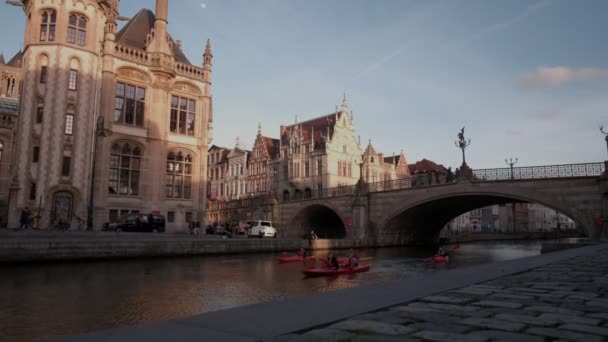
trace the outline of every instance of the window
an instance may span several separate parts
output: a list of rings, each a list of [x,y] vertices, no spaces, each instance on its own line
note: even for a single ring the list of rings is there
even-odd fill
[[[41,28],[40,33],[40,41],[54,41],[55,35],[56,12],[52,10],[46,10],[42,12]]]
[[[75,90],[77,89],[77,85],[78,71],[74,69],[71,69],[69,72],[69,76],[68,89],[71,90]]]
[[[187,223],[191,223],[193,220],[193,213],[191,212],[186,212],[185,215],[185,220]]]
[[[143,127],[144,123],[145,93],[145,89],[136,86],[118,82],[116,86],[114,121],[119,123]]]
[[[87,19],[83,16],[72,14],[69,18],[67,41],[70,43],[75,43],[79,45],[84,46],[86,41],[86,29]]]
[[[36,198],[37,186],[35,182],[33,182],[30,184],[30,188],[29,199],[32,200],[36,200]]]
[[[307,160],[305,163],[305,177],[309,177],[310,175],[310,170],[309,163]]]
[[[177,96],[172,96],[171,101],[170,126],[171,132],[175,132],[181,134],[194,135],[195,122],[194,124],[195,116],[195,107],[196,109],[195,101],[185,98]]]
[[[182,154],[182,152],[169,152],[167,157],[166,180],[166,198],[189,199],[191,198],[192,162],[193,160],[190,154]]]
[[[109,210],[109,220],[110,222],[114,222],[118,220],[119,216],[118,214],[118,210],[114,209],[110,209],[112,210]]]
[[[133,144],[126,143],[113,143],[111,151],[109,185],[108,190],[110,194],[118,195],[133,196],[139,195],[139,190],[142,154],[140,148]]]
[[[40,106],[38,108],[37,106],[36,119],[36,123],[42,123],[43,117],[44,107]]]
[[[40,75],[40,83],[44,84],[47,83],[47,68],[46,66],[42,66],[41,68]]]
[[[0,142],[0,161],[2,160],[3,148],[4,143],[1,141]]]
[[[65,134],[68,135],[72,135],[73,133],[73,127],[74,115],[72,114],[66,114],[65,129]]]
[[[72,157],[66,156],[63,157],[62,170],[62,176],[64,177],[68,177],[70,176],[71,158]]]
[[[33,149],[33,153],[32,162],[34,163],[38,163],[39,159],[39,154],[40,150],[39,146],[34,146]]]
[[[171,223],[175,222],[175,212],[171,211],[170,210],[167,214],[167,221]]]

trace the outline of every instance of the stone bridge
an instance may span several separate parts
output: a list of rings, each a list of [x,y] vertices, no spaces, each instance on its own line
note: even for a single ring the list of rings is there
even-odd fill
[[[594,239],[600,238],[600,231],[594,221],[597,216],[608,217],[608,177],[599,175],[605,170],[602,165],[601,170],[577,176],[576,172],[561,178],[559,173],[546,178],[516,179],[504,179],[489,176],[489,180],[475,176],[452,183],[423,187],[391,187],[379,190],[369,186],[346,188],[341,188],[339,192],[320,194],[307,199],[292,199],[288,201],[271,200],[255,209],[258,213],[265,206],[264,212],[268,213],[267,219],[272,219],[283,237],[301,237],[312,229],[323,230],[325,237],[338,238],[372,239],[378,245],[429,244],[436,241],[442,228],[452,219],[474,209],[497,204],[514,203],[538,203],[556,210],[570,217]]]

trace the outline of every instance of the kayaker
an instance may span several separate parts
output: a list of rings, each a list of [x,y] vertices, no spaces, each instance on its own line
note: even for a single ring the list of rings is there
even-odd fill
[[[303,258],[304,258],[308,257],[306,255],[306,250],[304,248],[300,248],[300,249],[297,254],[299,256]]]
[[[336,269],[337,271],[339,268],[339,264],[338,260],[335,255],[336,254],[331,254],[330,261],[330,265]]]
[[[358,255],[357,250],[353,249],[351,249],[351,252],[348,258],[348,267],[353,268],[358,266],[359,259]]]

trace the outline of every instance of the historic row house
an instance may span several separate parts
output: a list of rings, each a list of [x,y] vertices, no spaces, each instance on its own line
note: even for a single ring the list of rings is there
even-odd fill
[[[209,149],[208,158],[208,180],[207,195],[210,200],[233,200],[252,196],[249,190],[247,165],[249,164],[249,159],[252,152],[241,148],[239,138],[237,137],[236,146],[231,149],[214,145]]]
[[[369,184],[374,184],[374,190],[386,190],[399,189],[411,186],[411,177],[410,172],[405,155],[402,150],[399,156],[395,156],[385,157],[383,153],[377,153],[370,140],[368,145],[365,150],[362,157],[363,165],[362,164],[363,180]],[[399,182],[393,182],[397,180]]]
[[[7,226],[8,215],[9,189],[11,185],[10,169],[14,158],[13,148],[16,140],[17,134],[19,103],[19,97],[21,90],[21,71],[22,53],[19,52],[12,58],[7,63],[1,53],[0,56],[0,226],[3,227]]]
[[[101,229],[103,223],[127,214],[158,212],[166,217],[168,231],[186,231],[190,222],[203,220],[207,189],[207,148],[211,135],[212,108],[211,97],[211,70],[212,54],[209,41],[204,49],[201,66],[195,66],[183,53],[180,41],[172,38],[167,31],[169,0],[157,0],[155,13],[143,8],[118,31],[116,22],[119,17],[119,0],[32,1],[21,0],[26,19],[25,40],[22,65],[23,81],[19,126],[20,135],[14,170],[15,189],[11,191],[10,225],[17,226],[20,211],[25,207],[40,209],[41,227],[64,226],[75,218],[93,223],[93,229]]]
[[[278,191],[278,169],[276,163],[272,162],[278,158],[280,145],[279,140],[277,139],[262,135],[262,128],[260,123],[249,161],[248,170],[248,181],[250,193],[254,196],[262,195],[270,192],[274,192]]]

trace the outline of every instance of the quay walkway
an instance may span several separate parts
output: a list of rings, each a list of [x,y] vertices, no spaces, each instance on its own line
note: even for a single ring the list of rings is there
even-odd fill
[[[203,314],[188,318],[122,328],[80,336],[60,338],[54,341],[69,342],[117,341],[283,341],[451,341],[603,341],[608,339],[608,243],[565,250],[538,256],[439,272],[422,278],[404,279],[310,296],[303,296],[266,304],[259,304]]]

